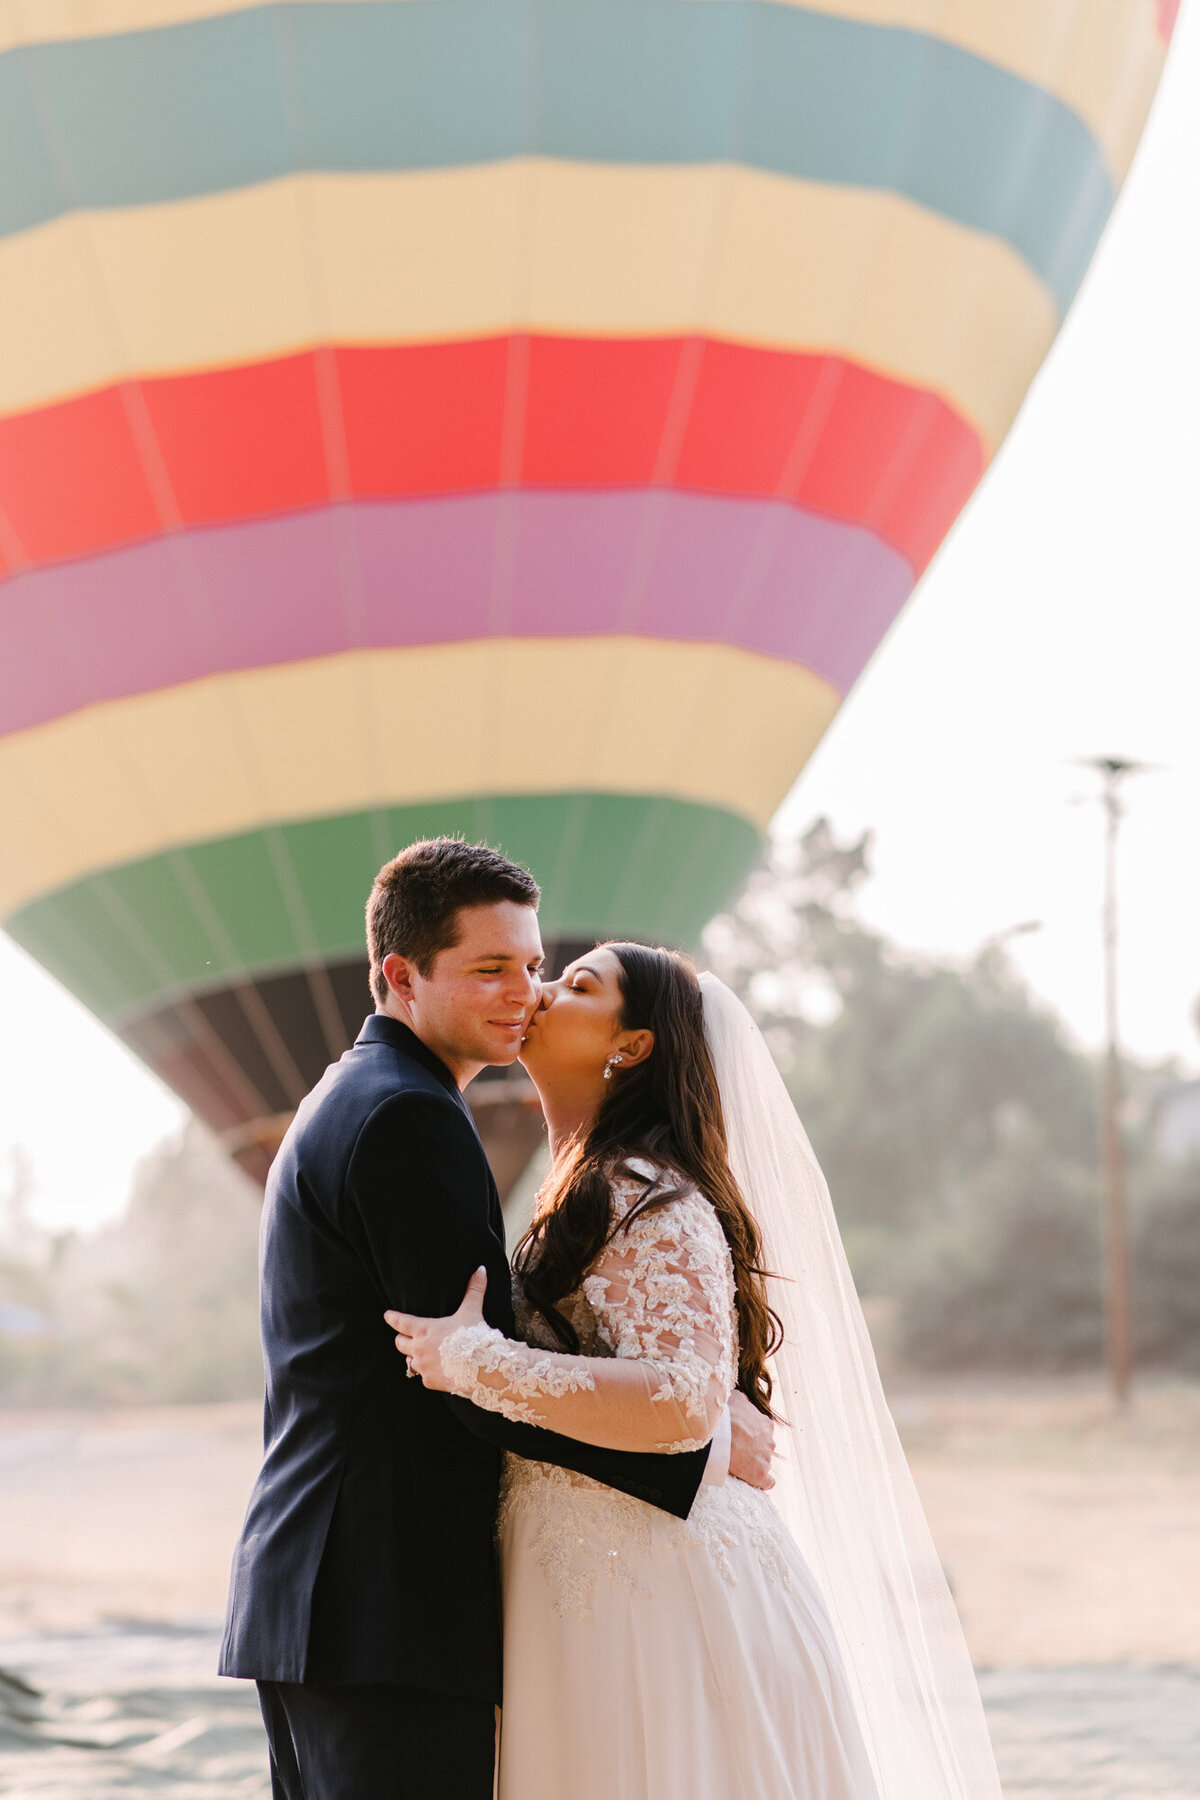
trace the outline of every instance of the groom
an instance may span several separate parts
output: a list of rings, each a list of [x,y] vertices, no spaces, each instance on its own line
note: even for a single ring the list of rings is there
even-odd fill
[[[453,1313],[475,1268],[487,1267],[486,1320],[511,1335],[514,1324],[498,1192],[460,1090],[486,1065],[513,1063],[539,992],[538,886],[527,872],[489,848],[442,839],[412,845],[379,871],[367,907],[367,937],[376,1009],[349,1050],[303,1101],[270,1172],[261,1234],[262,1331],[266,1368],[265,1454],[235,1555],[220,1673],[257,1679],[278,1800],[491,1800],[501,1644],[493,1537],[501,1449],[571,1468],[683,1518],[705,1480],[723,1480],[727,1445],[679,1455],[636,1455],[599,1449],[494,1415],[408,1380],[382,1316],[387,1307],[434,1317]],[[769,1486],[770,1424],[734,1403],[731,1469],[742,1477]]]

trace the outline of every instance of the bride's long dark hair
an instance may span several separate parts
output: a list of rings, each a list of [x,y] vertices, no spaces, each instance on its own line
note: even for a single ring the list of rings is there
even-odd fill
[[[693,963],[681,954],[632,943],[613,942],[600,946],[614,953],[620,967],[621,1029],[651,1029],[655,1047],[645,1062],[614,1071],[603,1101],[586,1134],[575,1143],[540,1196],[537,1214],[513,1254],[525,1296],[567,1350],[578,1351],[578,1336],[557,1304],[576,1289],[608,1240],[641,1213],[665,1205],[685,1187],[694,1185],[712,1205],[730,1249],[735,1282],[739,1356],[738,1387],[759,1410],[771,1416],[772,1382],[766,1363],[781,1334],[778,1318],[768,1304],[758,1228],[730,1170],[717,1082],[704,1034],[701,990]],[[628,1172],[629,1158],[646,1158],[668,1172],[667,1179],[645,1180],[645,1194],[614,1228],[611,1183]]]

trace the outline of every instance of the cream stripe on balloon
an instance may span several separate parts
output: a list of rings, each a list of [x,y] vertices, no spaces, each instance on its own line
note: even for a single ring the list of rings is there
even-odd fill
[[[298,177],[170,204],[76,214],[0,242],[0,414],[23,412],[124,379],[248,363],[309,347],[316,336],[305,231],[322,276],[324,340],[346,345],[461,340],[522,330],[572,336],[704,335],[772,348],[829,352],[946,399],[995,448],[1053,336],[1059,315],[1050,293],[1011,247],[894,195],[793,180],[728,165],[668,168],[578,164],[534,159],[413,174]],[[91,284],[99,280],[115,330],[104,328]],[[720,218],[723,254],[710,267],[711,232]],[[976,298],[964,319],[960,297],[969,290]]]
[[[726,809],[763,828],[832,719],[841,697],[829,683],[798,665],[723,646],[640,639],[599,640],[621,650],[621,680],[612,687],[597,678],[597,640],[534,639],[359,652],[228,674],[97,706],[0,741],[0,916],[87,874],[176,846],[246,831],[267,823],[473,795],[585,791],[670,797]],[[361,754],[358,712],[366,704],[375,724],[379,759],[368,768]],[[226,703],[232,695],[246,724],[238,745],[228,735]],[[141,780],[135,793],[122,763],[136,760]]]
[[[1166,47],[1156,29],[1154,0],[1076,0],[1072,6],[1045,0],[824,0],[821,5],[804,5],[803,0],[771,0],[778,4],[865,24],[914,30],[953,44],[1050,92],[1079,114],[1099,141],[1117,181],[1125,175],[1161,70]],[[248,10],[247,0],[9,0],[0,9],[0,52],[24,43],[69,41],[182,24]],[[363,4],[367,0],[340,0],[340,4]]]

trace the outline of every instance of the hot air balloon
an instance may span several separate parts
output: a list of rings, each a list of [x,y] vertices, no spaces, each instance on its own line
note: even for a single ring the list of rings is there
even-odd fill
[[[367,1011],[361,908],[377,865],[414,836],[456,830],[502,845],[542,879],[544,937],[566,943],[610,932],[687,942],[735,888],[774,811],[993,456],[1083,276],[1142,128],[1174,22],[1171,0],[588,0],[37,0],[0,21],[0,922],[261,1171],[272,1134]]]

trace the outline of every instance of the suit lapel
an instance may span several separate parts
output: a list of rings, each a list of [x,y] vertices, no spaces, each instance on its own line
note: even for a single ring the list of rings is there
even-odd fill
[[[356,1046],[383,1041],[420,1064],[442,1084],[469,1117],[470,1111],[451,1072],[432,1050],[407,1026],[385,1014],[373,1013],[365,1020],[356,1040]]]

